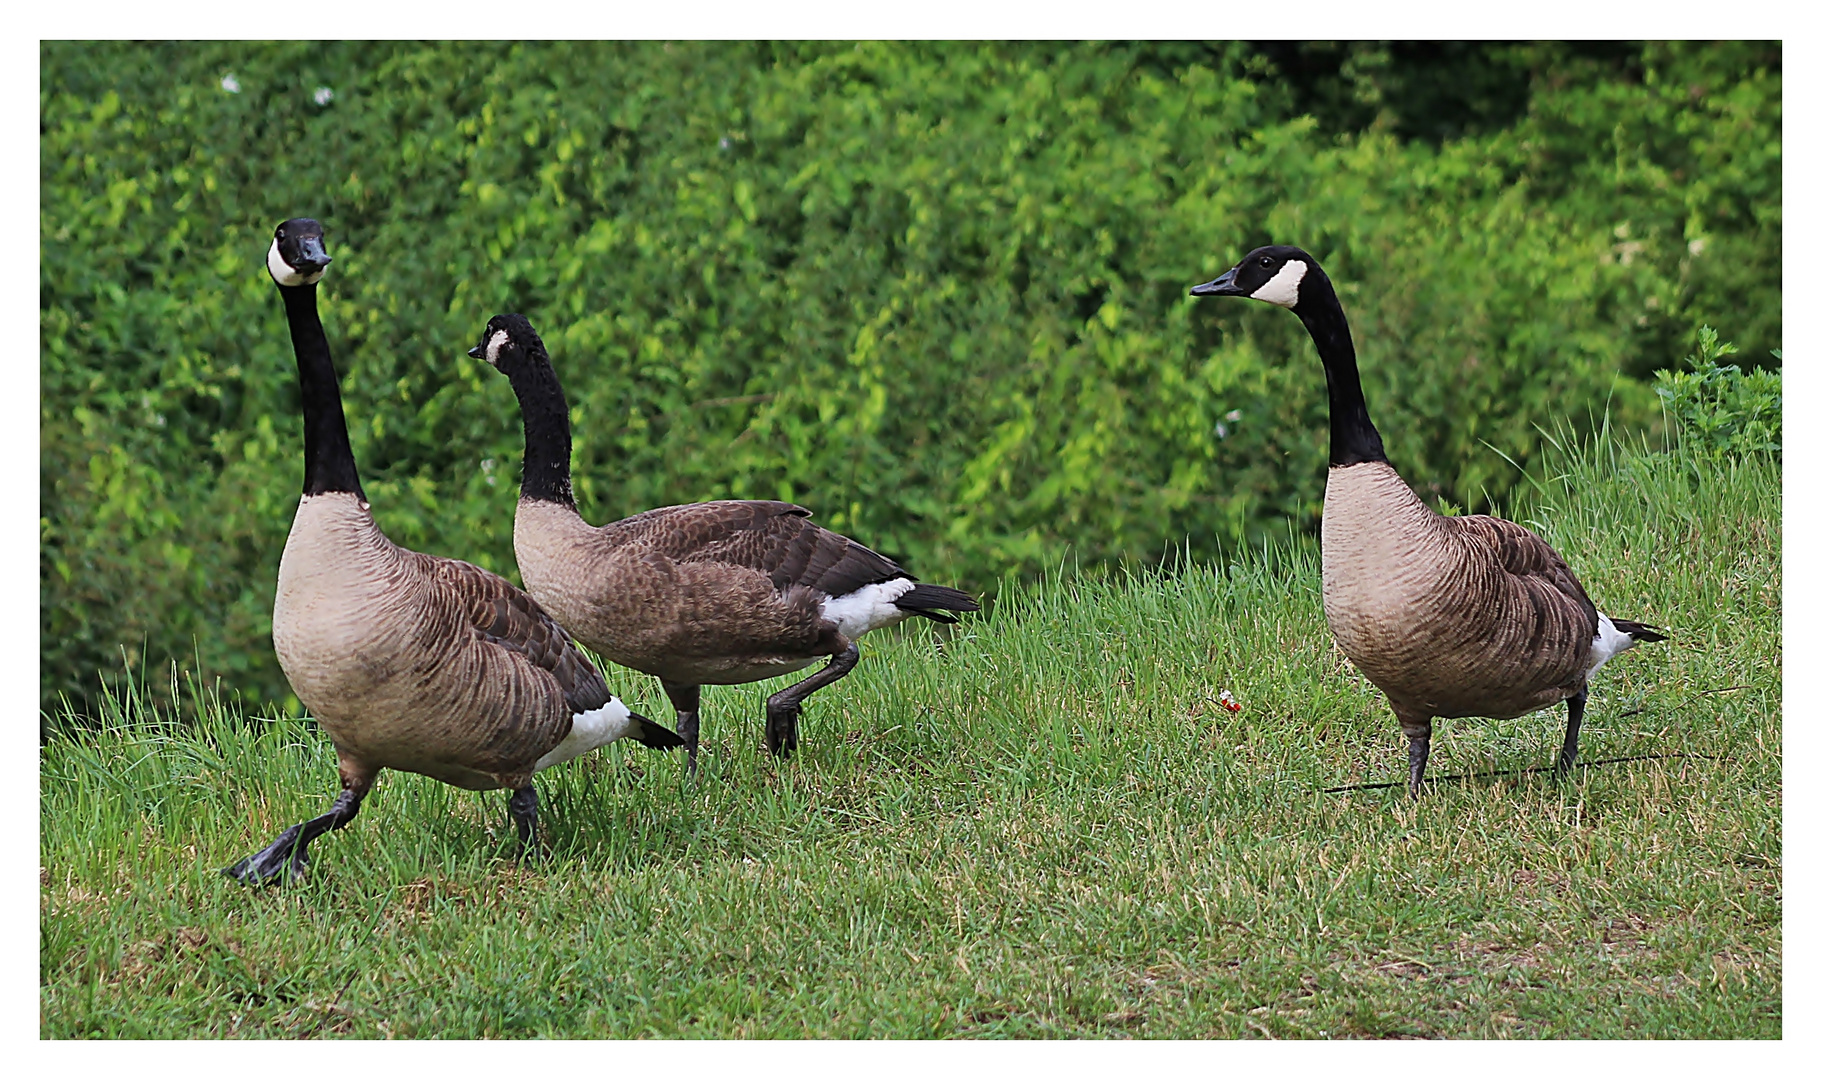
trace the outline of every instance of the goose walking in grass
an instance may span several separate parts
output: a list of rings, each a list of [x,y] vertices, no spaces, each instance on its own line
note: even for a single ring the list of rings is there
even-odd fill
[[[306,868],[311,841],[352,821],[381,768],[409,770],[470,790],[510,789],[509,811],[523,846],[536,843],[537,798],[531,777],[544,769],[626,736],[657,749],[682,745],[677,735],[632,712],[609,691],[602,676],[555,621],[528,595],[494,574],[464,562],[412,552],[394,545],[377,527],[363,493],[347,433],[336,377],[316,303],[316,285],[330,262],[317,221],[299,218],[278,225],[267,264],[283,298],[297,361],[304,417],[304,491],[281,559],[273,618],[274,648],[291,686],[334,741],[342,789],[327,813],[284,830],[270,845],[222,871],[248,884],[296,877]]]
[[[571,436],[566,398],[541,338],[523,315],[501,314],[491,319],[469,356],[484,360],[508,377],[521,406],[525,445],[521,493],[515,516],[514,547],[527,590],[581,642],[615,662],[659,677],[677,713],[676,726],[688,749],[690,773],[696,772],[701,685],[746,683],[796,671],[828,656],[825,667],[768,698],[764,743],[781,758],[795,750],[801,705],[811,693],[844,677],[859,661],[858,637],[915,615],[954,624],[953,612],[978,611],[976,600],[955,588],[920,583],[892,560],[809,521],[811,511],[786,502],[726,500],[657,508],[596,528],[580,517],[570,485]]]
[[[1330,463],[1321,528],[1324,609],[1338,645],[1362,673],[1386,694],[1409,744],[1409,792],[1417,795],[1428,758],[1433,719],[1478,716],[1508,719],[1567,700],[1569,721],[1556,768],[1565,773],[1575,761],[1589,678],[1613,656],[1639,643],[1665,640],[1657,627],[1600,613],[1564,560],[1535,533],[1510,521],[1484,515],[1444,517],[1425,505],[1390,465],[1366,408],[1347,320],[1328,276],[1307,252],[1289,245],[1257,248],[1219,278],[1189,290],[1193,296],[1241,296],[1288,308],[1302,320],[1326,369],[1330,403]]]

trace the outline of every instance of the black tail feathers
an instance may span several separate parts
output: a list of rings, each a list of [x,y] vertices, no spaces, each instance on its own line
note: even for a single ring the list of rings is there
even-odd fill
[[[685,742],[681,737],[669,729],[637,713],[631,713],[629,717],[630,725],[628,736],[641,744],[654,749],[667,750],[684,746]]]
[[[1668,635],[1661,629],[1646,623],[1631,620],[1613,619],[1613,624],[1616,629],[1639,642],[1656,642],[1666,640]]]
[[[954,624],[958,621],[955,617],[942,613],[948,611],[973,612],[981,610],[978,602],[965,592],[949,587],[924,583],[919,583],[893,602],[895,606],[941,623]]]

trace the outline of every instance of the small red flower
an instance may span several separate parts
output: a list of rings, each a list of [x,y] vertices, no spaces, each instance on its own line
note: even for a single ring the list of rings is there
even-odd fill
[[[1242,707],[1230,691],[1224,689],[1220,692],[1219,699],[1219,703],[1231,713],[1238,713]]]

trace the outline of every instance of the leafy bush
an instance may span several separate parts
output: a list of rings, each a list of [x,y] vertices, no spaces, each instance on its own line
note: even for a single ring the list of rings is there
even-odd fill
[[[1654,388],[1677,433],[1691,448],[1714,455],[1766,453],[1781,457],[1782,399],[1781,371],[1760,369],[1744,373],[1736,364],[1720,365],[1720,360],[1739,351],[1730,343],[1719,343],[1717,332],[1704,325],[1698,332],[1698,353],[1685,359],[1690,371],[1659,370]],[[1773,350],[1773,357],[1781,361],[1781,351]]]
[[[41,48],[41,597],[43,694],[81,694],[122,645],[193,660],[258,700],[287,695],[269,645],[272,582],[301,475],[293,358],[262,258],[275,221],[300,213],[323,219],[336,260],[321,295],[362,474],[382,526],[401,543],[511,573],[511,518],[521,435],[509,387],[463,353],[492,313],[522,310],[543,330],[572,401],[579,502],[597,522],[669,502],[721,497],[789,498],[928,576],[980,589],[1074,553],[1088,565],[1312,527],[1323,488],[1326,404],[1318,363],[1296,319],[1258,304],[1192,302],[1185,292],[1264,241],[1296,241],[1323,260],[1349,306],[1369,398],[1394,460],[1424,493],[1472,507],[1509,491],[1518,474],[1483,444],[1528,462],[1548,413],[1657,423],[1646,376],[1724,308],[1753,342],[1778,336],[1780,59],[1777,47],[1647,45],[1630,72],[1543,50],[1520,119],[1460,139],[1406,141],[1382,124],[1330,133],[1300,114],[1271,62],[1245,45],[390,43],[45,44]]]

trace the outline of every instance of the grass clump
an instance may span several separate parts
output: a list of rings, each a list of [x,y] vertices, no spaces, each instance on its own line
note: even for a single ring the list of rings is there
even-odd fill
[[[1654,388],[1667,417],[1685,447],[1717,457],[1752,453],[1782,455],[1782,368],[1762,368],[1743,372],[1739,366],[1719,362],[1739,351],[1733,344],[1719,341],[1715,330],[1704,325],[1698,332],[1697,353],[1684,359],[1689,369],[1658,371]],[[1782,350],[1771,350],[1771,357],[1782,363]]]
[[[1672,640],[1629,653],[1599,675],[1583,735],[1583,758],[1684,754],[1582,770],[1568,783],[1535,774],[1439,783],[1417,803],[1394,790],[1321,795],[1324,786],[1401,778],[1404,745],[1383,698],[1335,650],[1323,619],[1313,543],[1101,579],[1065,573],[1007,590],[997,609],[950,634],[874,635],[856,674],[812,700],[798,758],[776,765],[759,747],[764,683],[708,695],[702,782],[686,785],[681,758],[618,746],[541,777],[551,852],[518,865],[501,793],[479,795],[388,772],[353,826],[320,841],[302,886],[249,892],[214,871],[320,809],[333,792],[333,751],[309,721],[249,717],[203,693],[156,705],[132,685],[111,698],[102,730],[58,734],[41,751],[41,1034],[46,1037],[1000,1037],[1776,1037],[1781,1036],[1780,475],[1771,457],[1646,452],[1607,444],[1557,455],[1517,512],[1563,552],[1603,609],[1668,627]],[[1514,720],[1442,721],[1435,749],[1439,774],[1548,765],[1564,725],[1561,708]],[[655,682],[618,669],[610,680],[638,708],[668,718]]]

